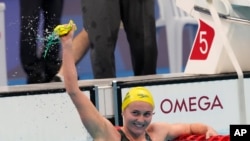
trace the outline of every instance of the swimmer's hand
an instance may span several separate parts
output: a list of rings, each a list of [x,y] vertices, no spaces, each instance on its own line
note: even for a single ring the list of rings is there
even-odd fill
[[[58,35],[59,37],[67,35],[72,29],[73,27],[75,31],[77,28],[73,21],[71,19],[68,24],[59,25],[54,28],[54,33]]]
[[[210,138],[211,136],[215,136],[219,134],[213,129],[213,128],[208,126],[207,129],[206,135],[206,139]]]
[[[72,48],[74,34],[76,27],[77,26],[73,23],[71,26],[70,30],[66,33],[68,34],[64,34],[58,37],[60,37],[61,44],[62,42],[62,47],[65,48]],[[63,27],[63,26],[67,27],[69,25],[67,24],[61,26]]]

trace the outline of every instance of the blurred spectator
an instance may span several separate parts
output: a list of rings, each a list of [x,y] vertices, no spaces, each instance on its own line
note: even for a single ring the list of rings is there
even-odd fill
[[[88,48],[88,43],[90,46],[90,53],[92,68],[94,74],[94,78],[116,78],[116,73],[114,53],[117,39],[121,21],[126,32],[127,37],[130,47],[131,57],[133,68],[134,76],[143,75],[156,74],[157,60],[157,50],[156,37],[155,16],[154,9],[155,7],[154,0],[117,0],[111,1],[89,0],[82,0],[82,11],[83,15],[84,27],[86,31],[83,30],[78,37],[77,41],[73,40],[73,48],[76,62],[85,54]],[[60,81],[60,77],[64,74],[61,70],[57,75],[57,79],[56,80]],[[83,44],[81,49],[78,48],[82,46],[80,45]],[[81,57],[78,55],[82,54]],[[85,32],[89,34],[83,33]]]
[[[43,46],[41,54],[38,54],[39,50],[37,43],[37,39],[39,32],[39,25],[42,24],[42,37],[47,37],[53,30],[53,28],[59,24],[61,19],[64,0],[20,0],[20,15],[21,21],[20,44],[20,53],[21,63],[24,70],[27,76],[27,84],[50,82],[55,75],[58,71],[61,65],[60,51],[59,47],[60,47],[59,41],[57,44],[52,45],[46,54],[46,57],[44,57],[45,51],[45,46],[48,41],[44,40]],[[43,21],[39,20],[43,19]]]

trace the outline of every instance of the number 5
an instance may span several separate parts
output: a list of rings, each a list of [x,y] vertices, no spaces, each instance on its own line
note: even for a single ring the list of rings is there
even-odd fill
[[[200,51],[202,54],[206,54],[208,50],[208,45],[207,41],[204,37],[205,34],[206,36],[207,32],[205,31],[200,31],[200,37],[199,35],[200,39],[199,42],[200,44],[204,43],[205,47],[204,45],[204,49],[203,46],[200,46]]]

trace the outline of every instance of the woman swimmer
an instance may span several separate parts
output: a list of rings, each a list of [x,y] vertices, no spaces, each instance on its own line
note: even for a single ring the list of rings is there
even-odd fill
[[[210,136],[217,135],[216,131],[212,128],[208,126],[201,123],[194,123],[190,124],[182,123],[175,124],[165,123],[151,123],[152,118],[154,109],[154,102],[151,94],[146,88],[142,87],[137,87],[130,89],[123,101],[122,105],[123,125],[120,129],[116,129],[108,120],[101,115],[86,95],[80,90],[78,86],[77,75],[73,53],[72,47],[72,43],[74,32],[72,29],[68,34],[60,37],[62,45],[63,51],[63,59],[64,81],[67,92],[78,111],[80,117],[82,122],[89,133],[95,141],[162,141],[172,139],[181,135],[186,134],[205,134],[208,139]]]

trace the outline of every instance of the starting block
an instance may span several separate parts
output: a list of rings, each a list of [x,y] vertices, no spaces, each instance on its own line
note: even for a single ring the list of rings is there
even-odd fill
[[[250,71],[250,65],[249,61],[250,57],[249,52],[250,54],[250,17],[248,13],[250,12],[250,3],[241,3],[235,0],[177,0],[176,4],[182,9],[186,11],[198,21],[198,28],[196,36],[186,65],[184,73],[199,74],[215,74],[232,72],[241,71]]]

